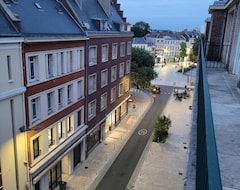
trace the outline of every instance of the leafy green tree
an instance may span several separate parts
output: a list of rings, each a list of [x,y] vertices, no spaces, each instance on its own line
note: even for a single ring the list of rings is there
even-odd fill
[[[191,62],[197,63],[198,57],[198,52],[200,40],[201,39],[197,38],[194,40],[193,46],[190,53],[190,61],[193,61]]]
[[[171,126],[171,121],[170,117],[168,117],[164,115],[160,116],[158,116],[157,120],[155,122],[154,126],[153,141],[156,142],[160,142],[164,143],[166,140],[168,136],[168,131]]]
[[[137,48],[132,48],[132,54],[131,73],[131,86],[138,89],[141,88],[141,89],[145,89],[150,87],[150,82],[157,77],[157,73],[154,70],[154,58],[150,53],[143,49]]]
[[[149,24],[145,22],[141,21],[136,23],[132,26],[131,31],[134,33],[134,37],[142,37],[149,33],[150,33],[151,30]]]
[[[188,56],[187,55],[186,48],[186,43],[182,42],[180,45],[180,57],[183,61],[184,57]]]

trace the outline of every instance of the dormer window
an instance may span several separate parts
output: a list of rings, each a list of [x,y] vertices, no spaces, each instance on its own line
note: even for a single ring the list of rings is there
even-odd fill
[[[101,20],[100,23],[100,29],[101,31],[105,31],[110,30],[109,25],[108,27],[108,22],[105,20]]]

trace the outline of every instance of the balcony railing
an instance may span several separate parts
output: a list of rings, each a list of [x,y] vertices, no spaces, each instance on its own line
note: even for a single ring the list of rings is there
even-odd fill
[[[199,56],[199,61],[198,84],[197,89],[198,95],[197,102],[197,135],[196,172],[196,190],[222,190],[222,186],[219,165],[217,150],[214,129],[212,113],[209,90],[207,79],[206,65],[205,60],[204,51],[202,41],[200,45]]]

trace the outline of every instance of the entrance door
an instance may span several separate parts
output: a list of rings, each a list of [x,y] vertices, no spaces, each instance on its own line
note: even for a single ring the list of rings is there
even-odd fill
[[[81,162],[81,143],[77,145],[73,150],[73,155],[74,153],[73,160],[73,165],[75,168],[77,164]]]

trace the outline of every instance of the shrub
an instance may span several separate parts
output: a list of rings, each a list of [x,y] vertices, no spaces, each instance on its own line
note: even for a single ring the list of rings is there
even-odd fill
[[[156,142],[160,142],[164,143],[166,140],[168,136],[168,131],[171,126],[171,121],[170,117],[168,117],[164,115],[160,116],[158,116],[157,120],[155,122],[154,126],[153,141]]]

